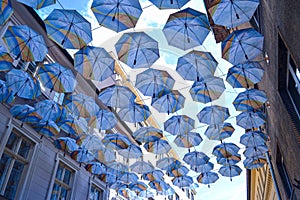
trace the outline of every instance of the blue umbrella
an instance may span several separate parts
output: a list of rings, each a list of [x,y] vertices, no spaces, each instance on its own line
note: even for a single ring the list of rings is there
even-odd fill
[[[189,188],[189,187],[193,182],[193,181],[192,177],[185,175],[177,177],[176,177],[173,179],[172,180],[173,185],[177,186],[181,188]]]
[[[57,63],[51,63],[49,64],[43,64],[39,69],[37,74],[43,86],[50,89],[50,93],[53,90],[60,93],[69,93],[73,92],[77,84],[77,82],[73,73],[70,69],[68,69]]]
[[[206,135],[208,139],[213,140],[223,140],[227,138],[231,137],[231,136],[235,130],[233,126],[229,123],[225,122],[226,123],[215,125],[209,125],[204,134]]]
[[[34,105],[35,111],[38,114],[46,121],[48,120],[57,122],[58,121],[61,119],[65,119],[66,117],[66,111],[64,111],[62,107],[59,104],[52,100],[43,100],[38,102]]]
[[[8,48],[9,52],[14,55],[15,55],[17,59],[20,58],[24,61],[29,62],[33,61],[38,62],[42,62],[44,59],[48,51],[46,44],[42,35],[39,34],[32,29],[25,25],[16,25],[14,26],[9,26],[5,33],[4,34],[3,39]]]
[[[182,165],[179,167],[177,167],[169,169],[166,172],[166,174],[171,177],[176,177],[186,175],[189,171],[190,170],[186,167]]]
[[[23,122],[30,124],[35,124],[41,121],[42,119],[42,117],[36,113],[34,107],[30,106],[26,104],[15,104],[10,110],[10,114],[11,112],[12,116],[18,119]]]
[[[128,106],[133,104],[136,97],[134,93],[128,88],[124,86],[120,86],[114,85],[116,86],[109,87],[100,93],[98,97],[100,101],[101,101],[107,106],[113,107],[124,108],[128,107]]]
[[[32,128],[33,128],[39,133],[43,136],[42,137],[45,135],[46,136],[52,137],[53,136],[57,136],[59,134],[60,130],[56,123],[53,121],[46,120],[48,121],[46,121],[42,120],[37,123],[32,124]]]
[[[92,154],[87,149],[83,148],[80,148],[72,152],[70,156],[72,156],[70,157],[80,163],[86,162],[90,162],[90,161],[94,160],[94,158]]]
[[[214,164],[210,162],[207,162],[207,163],[199,165],[192,165],[190,166],[191,170],[192,170],[198,173],[205,173],[210,171],[213,170],[214,166]]]
[[[244,154],[246,158],[249,158],[259,156],[264,156],[267,151],[268,153],[268,146],[265,144],[261,144],[263,145],[257,145],[253,147],[247,147],[243,154]]]
[[[245,168],[248,169],[255,169],[263,167],[267,162],[265,156],[259,156],[251,158],[246,158],[243,162]]]
[[[257,89],[250,89],[243,92],[239,93],[235,100],[234,100],[233,104],[235,107],[237,111],[247,112],[256,110],[262,108],[265,103],[266,103],[267,99],[265,92]]]
[[[48,37],[62,47],[68,49],[79,49],[85,46],[92,40],[91,25],[84,17],[75,10],[55,9],[47,16],[48,17],[44,20]]]
[[[177,135],[174,141],[175,144],[179,147],[189,148],[194,147],[199,145],[203,140],[199,133],[193,132],[188,132],[183,134]]]
[[[93,155],[95,158],[103,163],[109,163],[115,160],[116,159],[116,155],[115,151],[114,151],[110,149],[104,147],[106,146],[102,145],[97,148],[99,149],[95,151],[94,150]]]
[[[167,183],[163,180],[156,180],[149,182],[149,186],[154,189],[158,192],[162,192],[167,190],[169,187]]]
[[[150,115],[151,114],[148,106],[141,104],[133,103],[135,104],[130,105],[126,108],[121,108],[118,114],[121,119],[122,120],[127,122],[136,123],[146,121],[147,119]]]
[[[152,96],[154,99],[156,95],[157,96],[158,96],[165,91],[168,91],[172,89],[174,85],[175,81],[169,74],[167,71],[166,71],[155,69],[150,68],[141,73],[139,73],[136,77],[136,81],[135,86],[143,95],[148,96]]]
[[[221,156],[217,157],[217,163],[221,165],[234,165],[241,161],[241,157],[239,153],[238,155],[237,153],[233,155],[227,153],[227,156],[225,153],[225,156]]]
[[[91,118],[89,118],[88,123],[89,126],[92,127],[102,130],[107,130],[111,129],[116,126],[117,122],[117,120],[114,114],[114,113],[104,109],[99,109],[95,116],[91,116]]]
[[[214,106],[207,106],[202,109],[197,115],[199,122],[204,123],[210,125],[215,125],[223,123],[229,116],[229,110],[228,108],[216,105],[212,105]]]
[[[146,126],[148,127],[142,127],[140,128],[131,135],[135,138],[134,139],[140,142],[152,142],[158,140],[163,137],[163,133],[162,130],[155,128],[151,126]]]
[[[113,134],[106,134],[104,138],[102,140],[103,143],[107,148],[119,150],[122,149],[127,149],[131,143],[127,136],[117,133]]]
[[[147,198],[147,199],[152,198],[155,196],[153,192],[152,192],[148,189],[144,191],[142,191],[140,192],[138,196],[138,197]]]
[[[173,113],[183,108],[184,106],[185,98],[180,92],[176,90],[171,90],[173,91],[167,91],[157,97],[152,99],[151,105],[158,111],[162,113],[169,113],[167,114]]]
[[[209,78],[205,78],[207,79],[198,82],[194,82],[194,83],[189,91],[194,101],[200,102],[203,103],[208,103],[219,98],[225,90],[226,89],[224,84],[223,79],[216,77],[211,77]]]
[[[175,190],[168,184],[167,183],[167,188],[162,191],[158,191],[158,194],[166,196],[171,196],[175,194]]]
[[[192,151],[194,152],[190,152],[184,155],[183,161],[190,165],[198,166],[199,165],[206,164],[209,160],[210,159],[205,153],[197,151]]]
[[[9,53],[7,52],[5,47],[1,46],[0,47],[0,71],[8,71],[12,69],[13,65],[12,62],[13,64],[13,59]]]
[[[72,138],[68,137],[60,137],[56,139],[53,143],[55,147],[61,150],[66,151],[71,151],[71,152],[76,150],[80,147],[76,144],[76,140]]]
[[[14,96],[18,96],[22,98],[29,99],[34,99],[40,95],[41,93],[40,86],[38,80],[34,78],[27,73],[21,70],[13,69],[7,73],[6,76],[6,83],[7,87],[11,90],[14,95]]]
[[[257,112],[243,112],[239,114],[236,118],[236,124],[245,129],[259,128],[261,126],[265,123],[266,118],[265,114],[260,111],[255,111]]]
[[[100,180],[109,185],[111,185],[117,182],[117,175],[115,174],[108,173],[105,173],[101,174],[98,176]]]
[[[171,147],[169,143],[166,140],[160,139],[152,142],[147,142],[144,144],[144,148],[149,152],[151,152],[155,154],[160,154],[158,155],[168,153],[171,149]]]
[[[144,173],[141,178],[148,181],[161,180],[163,180],[164,173],[160,170],[155,170],[153,171],[148,173]]]
[[[26,5],[35,9],[38,9],[46,7],[52,5],[56,3],[56,0],[17,0],[17,1]]]
[[[176,70],[182,77],[183,79],[193,81],[200,81],[213,76],[217,67],[218,63],[210,52],[206,52],[193,50],[188,53],[178,58]]]
[[[157,7],[160,9],[179,9],[183,7],[186,3],[190,1],[191,0],[148,0],[151,2]]]
[[[4,25],[6,23],[13,13],[13,9],[11,3],[11,1],[9,0],[2,0],[1,6],[0,9],[0,25]]]
[[[242,0],[244,1],[236,0],[224,0],[220,1],[213,1],[212,5],[209,9],[209,11],[215,24],[225,26],[231,28],[238,26],[249,21],[252,17],[259,4],[260,0]]]
[[[130,33],[124,33],[120,39],[119,39],[115,45],[116,50],[118,57],[118,59],[128,65],[129,67],[134,68],[147,68],[149,67],[160,57],[159,52],[158,46],[158,42],[145,33],[143,32],[132,32]]]
[[[119,175],[120,175],[125,172],[128,172],[129,171],[129,167],[126,165],[120,162],[113,162],[108,164],[107,165],[107,171],[108,173],[112,173],[117,172],[118,174]]]
[[[235,65],[249,61],[254,61],[258,56],[262,54],[263,50],[263,43],[264,37],[259,33],[253,29],[251,28],[247,28],[249,29],[244,29],[233,31],[222,43],[222,58],[223,58],[228,61],[234,65]]]
[[[64,131],[69,134],[74,135],[79,135],[87,132],[88,130],[88,126],[87,122],[84,118],[80,117],[79,118],[70,114],[69,114],[66,119],[62,120],[60,123],[60,129]]]
[[[190,8],[185,9],[177,12],[170,15],[163,29],[163,32],[167,40],[169,45],[176,47],[180,49],[185,50],[201,45],[207,36],[210,31],[209,23],[206,14],[202,13]]]
[[[254,147],[258,145],[262,145],[265,144],[268,138],[268,136],[264,133],[260,131],[248,131],[240,137],[240,143],[246,146],[247,147]]]
[[[100,25],[115,31],[118,32],[131,28],[135,27],[136,24],[139,18],[143,11],[138,0],[113,0],[107,1],[97,0],[93,0],[93,2],[91,8],[97,20]]]
[[[130,158],[140,158],[143,154],[141,148],[139,146],[132,144],[130,144],[126,149],[122,149],[118,150],[118,153],[125,158],[129,159]]]
[[[261,63],[253,61],[251,62],[247,62],[235,65],[236,66],[231,67],[228,71],[226,79],[228,83],[230,83],[231,86],[235,88],[247,88],[254,87],[254,83],[255,85],[261,81],[264,74],[264,70],[260,64]]]
[[[138,161],[136,162],[130,166],[131,171],[135,172],[139,174],[149,173],[155,170],[153,166],[151,166],[153,165],[149,163],[144,161]]]
[[[11,93],[6,85],[6,83],[4,81],[0,80],[0,102],[3,103],[11,103],[14,99],[14,95]]]
[[[99,162],[90,162],[85,165],[85,169],[93,174],[99,175],[105,173],[106,171],[106,166],[103,164]]]
[[[100,137],[98,135],[94,134],[81,134],[77,139],[76,143],[81,147],[86,149],[92,152],[99,150],[103,145],[103,144]]]
[[[91,46],[88,46],[84,47],[74,54],[74,68],[86,78],[89,79],[95,80],[100,82],[106,79],[114,74],[115,61],[110,55],[104,48]]]
[[[176,159],[172,157],[165,157],[160,159],[156,162],[156,166],[162,170],[170,170],[175,168],[179,168],[181,166],[181,162]]]
[[[118,179],[119,181],[127,184],[128,182],[128,184],[131,183],[137,183],[137,182],[139,178],[135,173],[127,172],[123,173]]]
[[[168,132],[173,135],[181,135],[186,134],[190,131],[195,128],[195,121],[191,118],[186,115],[174,115],[166,121],[164,123],[164,130]]]
[[[238,155],[238,152],[240,149],[236,144],[232,143],[222,143],[214,147],[212,154],[216,156],[217,157],[222,158],[222,157],[226,158],[231,156],[232,155]]]
[[[219,179],[219,177],[217,173],[213,172],[204,172],[206,173],[201,173],[197,178],[197,180],[198,182],[203,184],[207,184],[209,188],[209,184],[214,183]]]
[[[235,165],[226,165],[228,166],[223,166],[219,169],[219,173],[223,176],[227,177],[231,177],[230,178],[231,181],[233,176],[234,177],[237,176],[241,174],[242,170],[239,166]]]
[[[129,186],[130,189],[138,194],[143,191],[144,191],[149,187],[143,182],[139,181],[135,183],[130,183]]]

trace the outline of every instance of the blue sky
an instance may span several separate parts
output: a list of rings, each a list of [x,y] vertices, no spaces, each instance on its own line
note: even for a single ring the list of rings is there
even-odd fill
[[[176,81],[174,88],[179,89],[190,85],[193,83],[183,80],[175,71],[177,58],[188,52],[184,52],[173,47],[168,46],[166,41],[162,34],[161,29],[171,13],[176,12],[176,10],[168,10],[160,11],[154,5],[145,9],[139,20],[135,30],[142,30],[146,32],[152,37],[159,41],[160,53],[161,57],[152,68],[162,68],[168,71]],[[201,185],[197,190],[197,200],[203,199],[218,200],[242,200],[246,199],[246,183],[245,170],[241,161],[238,165],[244,170],[241,175],[230,180],[229,178],[219,175],[220,179],[209,188],[205,185]],[[59,0],[65,9],[75,9],[88,19],[87,20],[91,22],[93,31],[93,40],[92,45],[104,47],[107,51],[114,51],[114,43],[119,39],[121,35],[102,27],[100,28],[90,9],[92,2],[91,0]],[[227,121],[231,123],[236,129],[232,137],[224,142],[234,142],[243,148],[239,143],[239,137],[243,134],[244,130],[236,126],[234,117],[238,114],[233,107],[232,102],[239,91],[234,90],[230,85],[225,82],[226,90],[218,100],[212,104],[227,106],[230,110],[231,118]],[[219,63],[215,76],[219,76],[225,79],[227,71],[231,65],[221,58],[221,49],[220,44],[216,44],[212,33],[210,33],[202,46],[195,49],[199,50],[211,52]],[[186,114],[192,117],[197,121],[196,115],[206,105],[193,102],[188,92],[189,88],[180,91],[186,95],[186,107],[177,114]],[[220,143],[208,141],[204,133],[206,127],[197,122],[195,131],[199,132],[204,140],[196,149],[204,152],[211,157],[211,161],[215,163],[215,159],[211,154],[213,147]],[[190,7],[201,12],[205,12],[204,6],[201,0],[192,0],[183,8]],[[55,8],[61,8],[58,2],[56,5],[41,9],[38,12],[43,19]],[[171,116],[159,113],[152,108],[151,111],[161,126],[165,120]],[[122,65],[130,76],[134,84],[136,74],[143,70],[131,70],[127,67]],[[188,150],[178,148],[173,145],[182,157]],[[142,7],[146,7],[151,4],[148,0],[140,0]],[[215,173],[221,167],[215,164]],[[173,138],[169,137],[170,144]],[[242,148],[239,153],[242,154],[243,150]],[[195,177],[198,174],[190,174]]]

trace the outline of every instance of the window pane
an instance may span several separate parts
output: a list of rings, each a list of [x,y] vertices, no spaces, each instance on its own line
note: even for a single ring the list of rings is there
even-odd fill
[[[12,171],[10,175],[9,180],[6,187],[5,191],[4,196],[9,199],[14,199],[15,194],[16,196],[17,189],[22,173],[24,166],[25,165],[18,161],[15,161]]]
[[[89,199],[92,200],[101,200],[102,196],[102,190],[93,185],[91,188],[91,191]]]
[[[5,180],[5,178],[7,175],[10,164],[12,160],[12,158],[6,154],[3,154],[1,159],[0,162],[0,190],[3,186],[3,184]]]
[[[18,139],[17,135],[16,135],[13,133],[11,133],[7,143],[6,146],[8,148],[12,150],[13,150],[16,145],[18,141]]]
[[[56,182],[53,187],[52,194],[51,193],[51,198],[49,199],[54,200],[58,200],[59,194],[59,186]]]
[[[57,170],[56,177],[58,180],[62,180],[63,166],[59,165]]]
[[[71,175],[71,171],[67,169],[65,169],[65,172],[63,180],[64,183],[69,184],[70,182]]]
[[[31,145],[31,144],[23,140],[21,143],[18,153],[19,155],[26,159],[28,155]]]
[[[61,189],[61,193],[60,198],[61,200],[65,200],[67,197],[67,189],[62,187]]]

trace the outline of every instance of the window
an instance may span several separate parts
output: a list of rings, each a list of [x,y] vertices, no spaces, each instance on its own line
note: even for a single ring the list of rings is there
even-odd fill
[[[250,23],[255,30],[259,32],[261,32],[261,17],[260,19],[261,14],[259,13],[261,13],[261,9],[260,6],[261,6],[260,4],[257,8],[257,9],[254,13],[251,19],[250,18]]]
[[[103,198],[103,190],[96,186],[97,185],[92,184],[90,191],[89,198],[89,200],[102,200]]]
[[[64,163],[60,162],[57,169],[55,177],[55,179],[51,195],[51,200],[62,200],[69,199],[70,197],[71,185],[74,172],[73,170],[66,165]]]
[[[31,156],[32,156],[34,143],[27,138],[20,134],[17,130],[13,129],[9,137],[0,160],[0,194],[4,196],[5,198],[10,199],[14,199],[18,191],[20,182],[22,182],[22,178],[26,172],[28,165],[29,165]]]

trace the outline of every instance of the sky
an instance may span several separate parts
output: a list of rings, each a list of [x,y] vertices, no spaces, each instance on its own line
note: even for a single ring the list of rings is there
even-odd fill
[[[163,69],[169,72],[176,81],[174,88],[179,90],[186,98],[185,108],[174,114],[185,114],[195,119],[197,128],[193,131],[199,132],[204,140],[196,149],[205,153],[210,157],[212,162],[215,164],[214,171],[217,172],[220,167],[211,153],[214,146],[221,142],[215,141],[209,141],[203,133],[207,127],[199,123],[196,116],[203,107],[211,105],[221,105],[229,108],[231,116],[226,122],[230,122],[236,129],[231,138],[225,140],[225,142],[233,142],[242,148],[238,153],[242,154],[244,147],[239,142],[239,138],[245,131],[236,125],[235,118],[239,113],[235,111],[232,103],[238,93],[242,91],[234,89],[225,81],[227,71],[232,65],[221,58],[221,48],[220,44],[216,44],[212,32],[210,32],[203,45],[193,49],[198,50],[211,52],[219,64],[215,75],[224,79],[226,90],[219,99],[210,104],[205,104],[194,102],[189,94],[189,88],[193,82],[183,80],[175,71],[178,58],[191,50],[183,51],[168,45],[166,40],[161,30],[168,19],[169,15],[177,10],[159,10],[147,0],[140,0],[142,8],[145,8],[134,30],[129,30],[124,32],[133,31],[144,31],[159,42],[160,54],[160,58],[151,68]],[[196,199],[224,200],[228,199],[233,200],[242,200],[246,199],[246,171],[241,161],[238,165],[244,170],[239,177],[233,177],[231,182],[228,177],[223,177],[219,174],[220,179],[215,183],[210,185],[209,189],[205,184],[196,189],[197,193]],[[114,45],[123,33],[118,33],[99,26],[90,8],[93,0],[58,0],[64,9],[75,9],[87,19],[91,23],[92,27],[93,40],[90,45],[99,46],[105,48],[108,52],[112,51],[116,55]],[[198,0],[192,0],[182,8],[190,7],[204,13],[206,12],[202,1]],[[150,109],[159,125],[163,128],[163,122],[173,115],[161,114],[154,109]],[[121,65],[126,71],[132,83],[135,84],[135,80],[136,74],[141,72],[146,69],[132,70],[122,62]],[[56,5],[40,9],[38,13],[44,20],[54,8],[62,8],[58,3]],[[174,136],[167,136],[168,140],[181,158],[188,152],[187,149],[179,148],[172,144]],[[146,105],[150,105],[151,101],[146,97],[144,97]],[[193,176],[195,181],[198,174],[192,173],[188,175]],[[76,52],[69,51],[71,54]]]

